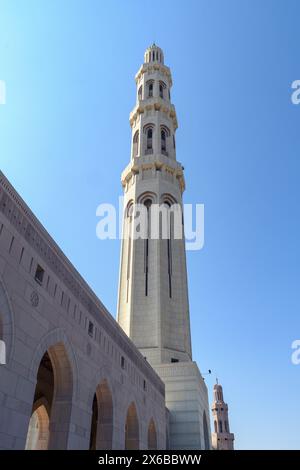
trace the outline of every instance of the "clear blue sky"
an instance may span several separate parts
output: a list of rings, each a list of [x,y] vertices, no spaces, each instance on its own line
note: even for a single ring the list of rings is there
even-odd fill
[[[154,41],[164,49],[166,62],[172,69],[174,83],[172,97],[178,113],[177,158],[184,164],[187,187],[184,201],[205,203],[205,245],[203,251],[188,253],[189,292],[194,356],[203,372],[212,368],[214,377],[206,377],[210,395],[216,374],[223,385],[225,398],[229,404],[231,427],[236,436],[236,448],[300,448],[300,367],[291,364],[291,342],[300,338],[299,160],[300,140],[300,106],[291,105],[291,82],[300,78],[299,46],[300,40],[300,4],[296,1],[245,0],[127,1],[29,1],[0,0],[0,79],[6,80],[7,104],[0,107],[0,167],[113,315],[116,311],[120,241],[99,241],[95,234],[97,205],[102,202],[117,203],[121,191],[120,174],[129,161],[131,136],[128,116],[135,102],[134,75],[142,62],[144,50]]]

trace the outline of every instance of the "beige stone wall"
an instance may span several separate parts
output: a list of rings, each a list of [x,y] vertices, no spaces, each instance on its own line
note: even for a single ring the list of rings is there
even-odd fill
[[[207,388],[196,363],[194,362],[182,362],[171,364],[162,364],[155,367],[155,369],[165,383],[166,391],[166,403],[169,413],[169,440],[170,448],[176,450],[184,449],[191,450],[204,449],[208,450],[211,449],[211,437]]]

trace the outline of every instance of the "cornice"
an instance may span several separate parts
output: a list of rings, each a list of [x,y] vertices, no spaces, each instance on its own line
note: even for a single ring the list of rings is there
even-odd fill
[[[145,100],[140,100],[138,104],[134,108],[130,114],[129,119],[131,127],[133,127],[138,118],[142,114],[146,111],[150,111],[152,110],[161,112],[167,115],[172,121],[174,129],[175,131],[178,127],[178,122],[175,107],[173,104],[167,102],[159,97],[152,97],[154,98],[149,98]]]
[[[159,156],[152,158],[151,161],[146,161],[141,157],[136,157],[125,169],[122,173],[121,178],[121,182],[124,189],[132,177],[140,173],[144,170],[164,170],[170,173],[178,180],[180,188],[181,193],[183,193],[185,189],[185,182],[183,168],[180,163],[174,161],[174,163],[171,161],[167,162],[164,158],[164,162]]]
[[[168,79],[170,89],[172,86],[172,78],[170,68],[162,64],[158,63],[143,63],[135,76],[135,79],[137,85],[141,78],[144,73],[148,73],[150,74],[158,71]]]

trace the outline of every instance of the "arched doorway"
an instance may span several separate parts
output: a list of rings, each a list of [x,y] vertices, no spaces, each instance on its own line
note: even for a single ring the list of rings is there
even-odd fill
[[[155,424],[153,418],[151,418],[148,429],[148,450],[156,450],[157,448],[157,436]]]
[[[125,450],[139,450],[139,425],[136,407],[134,403],[132,402],[129,407],[127,413],[126,421],[125,426]]]
[[[67,449],[67,445],[69,430],[73,390],[73,376],[70,363],[63,343],[59,343],[50,347],[44,354],[40,362],[37,373],[37,381],[33,400],[32,413],[29,423],[26,444],[26,449],[36,450],[47,449]]]
[[[210,442],[208,428],[207,420],[205,410],[203,413],[203,425],[204,443],[204,448],[205,450],[209,450],[210,448]]]
[[[111,391],[106,380],[103,380],[98,386],[93,400],[92,411],[92,417],[90,441],[90,450],[107,450],[112,449],[113,431],[113,404]]]

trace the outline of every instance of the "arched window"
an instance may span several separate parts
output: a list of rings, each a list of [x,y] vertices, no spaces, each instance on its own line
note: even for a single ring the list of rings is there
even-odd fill
[[[152,81],[149,85],[148,90],[148,97],[153,97],[153,85]]]
[[[159,83],[159,95],[163,100],[164,98],[164,90],[167,88],[165,83],[161,81]]]
[[[214,428],[216,434],[217,432],[217,421],[214,421]]]
[[[161,98],[164,98],[163,91],[163,87],[161,83],[159,86],[159,94]]]
[[[161,126],[161,153],[167,156],[168,156],[168,152],[167,149],[168,145],[167,144],[167,139],[170,135],[170,133],[169,129],[165,126]]]
[[[154,128],[154,124],[148,123],[150,124],[146,124],[143,129],[144,136],[143,141],[143,150],[146,155],[149,154],[153,154],[153,146]]]
[[[173,203],[173,201],[165,200],[163,205],[164,209],[160,217],[160,234],[161,238],[167,240],[163,243],[166,243],[167,268],[167,272],[169,292],[169,297],[172,298],[172,243],[173,235],[174,221],[173,214],[171,210],[171,206]]]
[[[132,225],[134,214],[134,206],[132,202],[129,204],[127,208],[126,215],[127,220],[126,229],[127,247],[128,245],[127,252],[127,272],[126,293],[126,302],[128,303],[129,298],[130,280],[131,270],[131,266],[132,238]]]
[[[229,429],[227,420],[226,419],[224,423],[225,427],[225,432],[227,432],[228,434],[229,430]]]
[[[139,131],[137,130],[134,135],[133,140],[133,158],[137,156],[138,154],[139,137]]]
[[[152,150],[153,146],[152,148],[153,142],[153,132],[152,128],[149,128],[147,132],[147,150]]]
[[[165,130],[162,129],[161,132],[161,148],[162,152],[165,152],[166,150],[166,134]]]
[[[220,419],[219,424],[219,432],[222,433],[223,431],[222,421]]]
[[[138,93],[138,99],[141,100],[142,100],[142,91],[143,89],[142,84],[139,88]]]
[[[144,241],[144,262],[145,282],[145,296],[148,296],[148,283],[149,263],[149,247],[150,227],[150,210],[152,203],[151,199],[146,199],[144,203],[145,206],[147,210],[147,217],[146,222],[147,226],[146,231],[147,235],[145,240]]]

